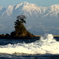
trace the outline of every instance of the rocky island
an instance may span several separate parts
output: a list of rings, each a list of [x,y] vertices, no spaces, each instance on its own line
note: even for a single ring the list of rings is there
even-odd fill
[[[19,15],[18,17],[17,15],[17,20],[15,22],[15,27],[14,25],[15,30],[9,34],[5,34],[4,36],[4,34],[0,35],[0,38],[4,38],[5,40],[5,38],[10,39],[18,39],[16,38],[21,39],[19,38],[24,39],[28,38],[26,39],[30,38],[34,38],[36,36],[32,34],[25,28],[24,23],[25,23],[27,22],[23,19],[26,19],[26,16],[24,15]]]

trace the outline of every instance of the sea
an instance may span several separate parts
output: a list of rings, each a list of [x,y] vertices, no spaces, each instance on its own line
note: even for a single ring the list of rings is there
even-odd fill
[[[0,59],[59,59],[59,37],[53,37],[53,35],[51,34],[44,34],[43,36],[31,39],[0,39]]]

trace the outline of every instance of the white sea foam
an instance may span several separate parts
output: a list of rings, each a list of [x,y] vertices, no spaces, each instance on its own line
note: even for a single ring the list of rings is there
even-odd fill
[[[10,44],[2,46],[0,46],[0,53],[6,53],[11,54],[16,53],[20,53],[33,54],[48,54],[46,53],[51,54],[59,54],[59,42],[54,39],[52,34],[46,34],[43,36],[38,40],[34,42],[30,43],[22,43],[14,44]]]

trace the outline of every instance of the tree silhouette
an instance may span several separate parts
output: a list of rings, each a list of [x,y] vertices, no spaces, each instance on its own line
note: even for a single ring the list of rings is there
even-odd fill
[[[18,17],[17,15],[17,20],[20,20],[20,22],[25,23],[27,22],[23,19],[26,19],[26,16],[24,15],[19,15]]]
[[[16,35],[18,36],[24,33],[26,30],[25,26],[22,24],[27,22],[23,19],[26,19],[25,15],[19,15],[18,17],[17,15],[17,20],[15,22],[15,27],[14,25]]]

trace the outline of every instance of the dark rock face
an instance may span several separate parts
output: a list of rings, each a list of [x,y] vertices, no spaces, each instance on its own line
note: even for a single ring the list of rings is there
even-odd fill
[[[27,22],[23,19],[25,19],[27,18],[23,15],[19,15],[18,17],[17,15],[17,20],[15,22],[15,27],[14,25],[15,31],[13,32],[11,32],[11,36],[22,37],[34,37],[34,35],[27,31],[24,25],[22,24]]]
[[[36,37],[28,31],[26,29],[22,23],[20,23],[20,24],[15,26],[15,31],[13,32],[11,32],[11,36],[13,36],[16,37],[14,36],[19,37]]]

